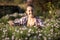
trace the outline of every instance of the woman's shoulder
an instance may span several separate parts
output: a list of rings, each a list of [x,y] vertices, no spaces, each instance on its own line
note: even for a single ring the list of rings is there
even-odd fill
[[[19,18],[23,20],[27,19],[27,16],[22,16],[24,17]]]
[[[35,17],[37,21],[41,21],[43,20],[39,17],[37,16]]]
[[[41,19],[37,16],[35,16],[36,19]]]

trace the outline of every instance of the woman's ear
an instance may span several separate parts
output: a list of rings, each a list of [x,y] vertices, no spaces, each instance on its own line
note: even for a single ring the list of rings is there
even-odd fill
[[[25,11],[25,15],[27,15],[27,11]]]
[[[24,12],[27,13],[27,11]]]

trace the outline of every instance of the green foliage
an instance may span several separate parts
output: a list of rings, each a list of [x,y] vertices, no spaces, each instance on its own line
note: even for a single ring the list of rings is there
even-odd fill
[[[60,39],[59,35],[60,37],[60,20],[59,19],[55,19],[51,18],[53,19],[45,19],[44,23],[44,27],[43,25],[42,29],[35,26],[30,27],[22,26],[9,26],[8,24],[0,23],[0,40],[4,40],[2,39],[7,40],[7,39],[10,40],[15,40],[13,39],[17,40],[21,40],[19,39],[24,40],[45,40],[43,39],[50,40],[58,40],[59,37]]]

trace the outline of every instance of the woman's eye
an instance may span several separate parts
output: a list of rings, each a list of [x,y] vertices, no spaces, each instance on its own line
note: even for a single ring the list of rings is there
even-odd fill
[[[31,10],[32,12],[34,11],[32,10]]]
[[[30,13],[30,10],[29,11]]]

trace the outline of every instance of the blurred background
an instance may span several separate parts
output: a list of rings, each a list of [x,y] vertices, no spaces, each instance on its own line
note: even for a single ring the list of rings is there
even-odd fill
[[[30,4],[34,5],[35,9],[35,14],[39,16],[44,16],[46,19],[47,17],[50,18],[55,14],[57,14],[59,17],[60,9],[60,0],[0,0],[0,18],[6,15],[7,14],[12,14],[17,13],[21,14],[19,13],[24,13],[25,11],[26,6]]]
[[[48,19],[53,18],[59,18],[60,16],[60,0],[0,0],[0,17],[1,19],[7,16],[9,21],[9,19],[14,20],[16,18],[20,18],[22,15],[23,17],[26,9],[26,6],[31,4],[32,5],[34,6],[35,12],[34,11],[35,15],[36,15],[40,17],[44,20],[47,18],[50,18]],[[2,22],[1,20],[0,22]]]

